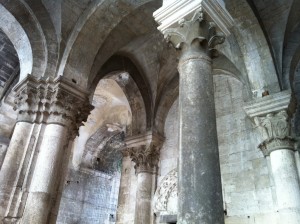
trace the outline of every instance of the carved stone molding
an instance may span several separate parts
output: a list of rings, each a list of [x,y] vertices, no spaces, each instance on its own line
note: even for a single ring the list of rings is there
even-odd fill
[[[262,135],[265,140],[258,146],[263,152],[265,156],[268,156],[272,151],[280,149],[286,149],[295,150],[294,143],[295,145],[295,141],[290,135],[290,128],[289,117],[286,110],[281,111],[276,113],[270,113],[265,116],[261,117],[255,117],[254,120],[255,123],[259,128]]]
[[[88,93],[62,77],[59,77],[55,79],[36,79],[32,76],[28,75],[25,79],[14,88],[15,93],[16,91],[14,110],[17,110],[18,114],[18,121],[23,121],[35,123],[60,124],[60,125],[67,126],[71,132],[76,133],[78,129],[86,119],[93,107],[89,102]]]
[[[174,200],[177,200],[178,191],[177,188],[177,180],[178,174],[176,169],[170,171],[162,180],[155,193],[153,202],[154,200],[153,208],[155,213],[159,213],[161,215],[167,215],[176,214],[177,212],[177,207],[173,208],[168,208],[169,199],[170,200],[173,196]]]

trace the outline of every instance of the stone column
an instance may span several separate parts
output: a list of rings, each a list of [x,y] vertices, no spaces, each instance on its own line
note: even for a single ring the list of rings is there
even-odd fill
[[[11,201],[11,193],[19,190],[20,188],[17,177],[21,174],[20,167],[23,164],[25,153],[33,147],[33,138],[30,144],[30,137],[32,134],[32,130],[34,125],[28,122],[17,122],[15,126],[13,134],[0,172],[0,217],[1,219],[0,224],[6,213],[7,208]]]
[[[135,167],[137,176],[137,190],[136,197],[135,218],[135,224],[150,224],[152,216],[151,211],[151,205],[153,180],[153,176],[157,171],[157,167],[159,156],[159,149],[152,145],[147,147],[146,146],[142,146],[130,149],[130,155],[132,159],[135,163]]]
[[[277,199],[277,203],[279,215],[279,223],[294,224],[300,223],[300,188],[298,172],[295,159],[295,140],[291,137],[290,122],[287,110],[290,99],[290,95],[287,91],[272,95],[256,101],[252,105],[245,107],[247,113],[257,126],[263,139],[262,143],[259,146],[265,156],[270,157],[271,169],[275,185]]]
[[[122,151],[123,156],[122,161],[122,167],[120,184],[118,200],[118,204],[116,222],[118,224],[124,224],[129,222],[126,219],[126,207],[129,205],[130,201],[130,190],[131,184],[130,182],[131,178],[131,174],[132,164],[128,151],[126,149]]]
[[[86,119],[91,108],[89,104],[87,92],[80,89],[72,83],[60,77],[53,80],[49,79],[45,80],[37,80],[29,75],[28,77],[15,87],[16,94],[15,107],[18,113],[18,120],[8,152],[4,162],[5,170],[0,173],[1,184],[4,183],[8,186],[17,188],[17,190],[13,190],[6,192],[0,189],[0,195],[4,192],[9,199],[9,203],[5,203],[5,223],[13,223],[17,221],[21,223],[50,223],[50,219],[54,221],[51,217],[51,212],[57,201],[57,193],[64,173],[63,168],[64,155],[68,154],[67,147],[70,139],[74,138],[82,121]],[[11,167],[16,169],[11,171]],[[6,198],[2,197],[1,201]],[[11,176],[8,175],[12,172]]]
[[[6,154],[7,150],[10,140],[11,139],[9,139],[5,137],[0,136],[0,171]]]
[[[224,223],[224,215],[222,197],[221,176],[220,171],[217,136],[212,69],[212,62],[211,58],[217,56],[217,52],[214,48],[215,45],[223,43],[225,38],[223,33],[229,34],[228,28],[231,24],[232,20],[226,11],[219,3],[219,1],[191,1],[193,0],[183,1],[178,0],[163,7],[155,12],[154,16],[160,25],[158,28],[164,35],[166,39],[172,43],[180,52],[180,57],[178,66],[178,70],[180,75],[179,88],[179,116],[180,122],[179,133],[178,200],[178,223],[183,224],[194,224],[198,223],[209,224],[219,224]]]
[[[134,169],[135,167],[137,178],[137,187],[135,209],[135,215],[134,224],[149,224],[153,222],[152,201],[154,181],[158,168],[159,154],[163,139],[162,137],[158,135],[151,132],[149,132],[144,135],[137,136],[131,137],[126,139],[127,150],[131,159],[135,164]]]

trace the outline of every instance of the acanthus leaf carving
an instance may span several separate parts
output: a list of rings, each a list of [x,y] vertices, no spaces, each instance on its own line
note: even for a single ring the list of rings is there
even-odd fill
[[[157,166],[159,161],[159,157],[160,147],[153,144],[151,144],[148,146],[144,145],[136,147],[128,148],[126,151],[129,155],[132,160],[135,164],[136,173],[146,172],[149,173],[153,173],[157,172]]]
[[[290,128],[289,117],[286,110],[283,110],[276,113],[269,113],[265,116],[255,117],[254,120],[255,123],[259,129],[264,139],[262,143],[258,146],[263,152],[265,156],[269,155],[272,151],[285,148],[286,149],[294,150],[295,141],[290,135]]]

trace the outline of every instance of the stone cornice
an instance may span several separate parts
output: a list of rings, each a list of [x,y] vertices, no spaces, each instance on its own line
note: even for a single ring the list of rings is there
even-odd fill
[[[264,116],[270,113],[275,113],[283,110],[287,110],[291,99],[291,95],[290,91],[285,91],[263,97],[255,100],[251,102],[246,106],[244,108],[245,112],[251,119],[255,119],[253,118],[259,116]]]
[[[209,22],[214,22],[218,28],[222,32],[227,36],[231,34],[229,29],[233,26],[233,19],[224,7],[220,0],[176,0],[169,4],[163,5],[159,10],[155,11],[153,15],[155,19],[159,24],[158,29],[164,34],[167,29],[177,27],[180,20],[184,19],[189,21],[193,17],[194,13],[202,8],[203,12],[210,18],[206,18]]]
[[[147,132],[143,134],[132,136],[127,137],[125,140],[126,145],[128,148],[137,147],[144,145],[148,146],[151,144],[157,145],[159,146],[160,144],[161,146],[164,141],[164,137],[154,132],[150,131]]]
[[[82,122],[86,120],[88,115],[94,106],[90,105],[88,97],[89,93],[62,77],[59,77],[55,79],[37,79],[29,75],[14,88],[15,93],[15,104],[14,108],[18,113],[18,121],[24,121],[34,123],[61,124],[59,125],[67,126],[71,132],[75,133],[82,124]]]

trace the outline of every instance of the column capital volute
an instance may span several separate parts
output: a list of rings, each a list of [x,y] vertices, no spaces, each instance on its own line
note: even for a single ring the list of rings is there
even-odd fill
[[[214,50],[215,45],[223,43],[226,36],[230,35],[230,29],[233,25],[233,20],[225,8],[222,0],[175,0],[168,4],[164,4],[161,8],[154,12],[153,16],[159,25],[158,30],[160,30],[167,40],[173,44],[175,48],[179,49],[185,46],[191,46],[196,41],[201,43],[205,39],[207,42],[209,50]]]
[[[45,79],[37,79],[29,74],[28,76],[14,87],[15,95],[14,108],[18,113],[18,121],[22,121],[34,123],[59,124],[65,126],[67,126],[71,136],[73,136],[77,134],[78,129],[86,119],[93,107],[89,102],[89,93],[63,77],[58,77],[54,79],[49,78]]]
[[[290,119],[288,111],[291,95],[289,91],[284,91],[279,93],[264,97],[263,98],[254,100],[244,107],[245,111],[249,117],[253,122],[259,130],[263,140],[258,146],[266,157],[272,152],[276,150],[281,150],[285,149],[290,150],[295,150],[295,140],[291,136]]]
[[[136,174],[144,172],[149,173],[157,173],[157,167],[159,159],[159,154],[165,137],[151,131],[143,134],[132,136],[125,138],[126,146],[122,151],[123,156],[129,156],[135,164]]]

